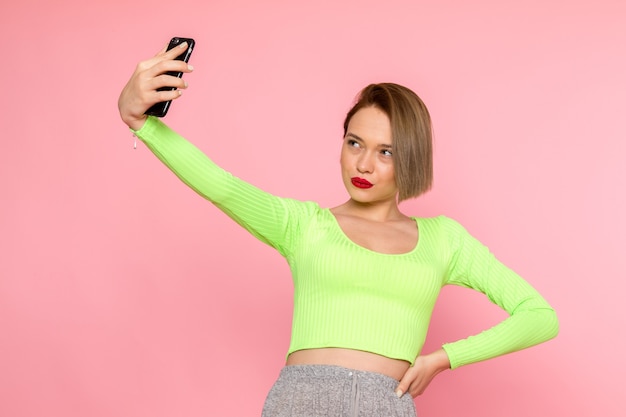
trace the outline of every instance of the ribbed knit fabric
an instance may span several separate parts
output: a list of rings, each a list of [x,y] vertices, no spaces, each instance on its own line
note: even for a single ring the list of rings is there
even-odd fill
[[[459,285],[481,291],[510,314],[509,318],[481,334],[443,345],[453,368],[525,348],[550,339],[559,331],[555,313],[544,299],[525,281],[498,261],[487,248],[471,236],[457,222],[442,216],[434,218],[414,218],[419,231],[418,245],[406,254],[383,254],[366,249],[352,242],[343,232],[331,212],[314,203],[276,197],[233,176],[216,165],[203,153],[156,118],[149,117],[142,129],[135,133],[179,178],[199,194],[213,203],[256,237],[275,248],[289,262],[294,282],[294,312],[290,353],[302,349],[337,347],[367,351],[413,363],[422,349],[433,308],[441,288],[447,284]]]

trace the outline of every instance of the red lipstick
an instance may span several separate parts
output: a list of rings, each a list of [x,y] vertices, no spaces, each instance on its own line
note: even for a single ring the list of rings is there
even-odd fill
[[[354,177],[350,179],[352,183],[355,187],[365,189],[371,188],[374,185],[365,179],[357,177]]]

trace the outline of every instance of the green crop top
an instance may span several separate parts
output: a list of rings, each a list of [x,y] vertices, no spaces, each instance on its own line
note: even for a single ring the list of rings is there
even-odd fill
[[[134,133],[184,182],[199,194],[213,203],[257,238],[275,248],[290,264],[294,285],[294,307],[290,353],[302,349],[337,347],[368,351],[391,358],[405,360],[413,364],[424,343],[432,311],[442,286],[452,284],[477,289],[509,313],[509,317],[497,325],[475,336],[443,345],[453,368],[529,347],[554,337],[558,331],[558,321],[552,308],[528,283],[495,259],[488,249],[470,235],[457,222],[442,216],[434,218],[415,218],[419,232],[418,243],[412,251],[404,254],[383,254],[369,250],[354,243],[344,234],[331,212],[315,203],[275,197],[233,176],[216,165],[203,153],[156,118],[150,116],[141,130]]]

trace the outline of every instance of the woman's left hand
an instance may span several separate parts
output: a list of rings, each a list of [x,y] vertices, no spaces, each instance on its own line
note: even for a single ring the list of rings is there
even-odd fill
[[[445,370],[450,368],[450,361],[444,349],[440,349],[428,355],[421,355],[417,357],[413,366],[409,368],[402,378],[395,393],[400,397],[407,392],[414,398],[422,394],[437,374]]]

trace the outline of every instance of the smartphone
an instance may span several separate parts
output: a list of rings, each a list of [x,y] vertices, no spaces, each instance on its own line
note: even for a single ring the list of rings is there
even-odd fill
[[[185,42],[188,42],[188,48],[175,59],[188,62],[195,46],[195,39],[179,37],[175,37],[170,40],[167,50],[168,51],[176,47]],[[160,117],[164,117],[167,113],[171,104],[171,100],[169,101],[159,102],[150,107],[144,114]],[[181,78],[183,74],[182,72],[173,72],[171,71],[166,74]],[[157,91],[173,90],[176,88],[174,87],[161,87]]]

